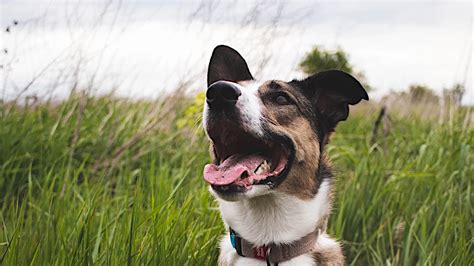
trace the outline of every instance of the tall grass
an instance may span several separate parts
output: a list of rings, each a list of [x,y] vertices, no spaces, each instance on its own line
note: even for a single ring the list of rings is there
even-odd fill
[[[73,95],[62,103],[43,103],[27,108],[5,103],[1,104],[0,141],[0,265],[117,264],[210,265],[215,263],[218,254],[217,243],[224,231],[216,205],[202,180],[202,168],[208,160],[207,143],[201,131],[197,130],[199,112],[187,97],[176,95],[152,102],[140,101],[132,102],[109,96],[94,98],[83,95]],[[446,123],[440,123],[418,117],[408,118],[392,114],[391,130],[387,136],[378,138],[375,144],[370,144],[370,132],[375,117],[373,109],[361,109],[352,113],[350,119],[340,125],[328,150],[337,171],[336,201],[328,230],[343,242],[348,263],[358,265],[376,264],[399,265],[473,265],[473,183],[474,171],[472,150],[473,132],[468,109],[461,109]]]

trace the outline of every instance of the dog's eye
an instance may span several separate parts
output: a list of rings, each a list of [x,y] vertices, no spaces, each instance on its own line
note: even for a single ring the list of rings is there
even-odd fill
[[[276,96],[275,100],[277,104],[282,105],[286,105],[290,104],[290,100],[289,100],[288,96],[287,96],[283,94],[280,94]]]

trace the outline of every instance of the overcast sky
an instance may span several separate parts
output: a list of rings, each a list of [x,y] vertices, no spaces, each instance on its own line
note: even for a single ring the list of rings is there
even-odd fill
[[[371,96],[377,97],[391,90],[402,90],[415,83],[425,84],[438,91],[457,82],[465,83],[468,91],[463,102],[474,104],[474,93],[472,87],[472,25],[473,7],[471,1],[379,1],[375,2],[327,1],[260,1],[258,5],[251,1],[194,2],[174,1],[113,1],[108,6],[106,1],[25,1],[2,0],[1,5],[1,48],[9,51],[1,56],[4,97],[12,97],[40,73],[39,77],[31,86],[29,93],[47,94],[52,87],[58,87],[56,94],[62,96],[73,79],[79,79],[83,87],[94,77],[95,89],[105,92],[115,87],[120,95],[136,97],[155,97],[165,90],[172,90],[182,81],[190,82],[195,90],[205,89],[205,72],[211,51],[218,44],[228,44],[241,52],[258,78],[288,80],[302,75],[297,66],[304,54],[316,45],[329,49],[340,47],[349,53],[351,61],[358,71],[363,71],[375,89]],[[77,73],[72,78],[65,73]],[[15,19],[19,25],[12,25]],[[10,32],[4,32],[10,26]]]

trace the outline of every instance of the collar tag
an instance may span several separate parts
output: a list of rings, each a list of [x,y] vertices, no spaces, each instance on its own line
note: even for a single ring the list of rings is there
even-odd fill
[[[267,247],[265,246],[260,246],[262,247],[258,247],[254,248],[254,254],[255,258],[262,260],[265,260],[267,256]]]

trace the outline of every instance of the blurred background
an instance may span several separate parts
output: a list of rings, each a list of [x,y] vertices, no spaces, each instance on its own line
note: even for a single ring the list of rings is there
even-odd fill
[[[344,51],[355,71],[363,73],[372,89],[370,97],[378,99],[391,91],[407,91],[411,85],[422,85],[441,95],[443,91],[460,84],[465,92],[462,100],[463,104],[474,104],[474,93],[472,89],[472,1],[120,1],[2,0],[1,5],[1,54],[2,95],[5,99],[34,94],[41,98],[53,95],[64,97],[69,94],[71,86],[101,94],[114,90],[121,96],[145,98],[156,97],[185,83],[191,90],[204,90],[207,64],[214,46],[226,43],[241,52],[258,78],[287,80],[304,77],[299,64],[305,55],[316,46],[327,52]]]
[[[205,96],[207,67],[213,48],[220,44],[230,45],[243,55],[256,79],[292,80],[330,69],[339,69],[355,75],[369,92],[370,100],[351,107],[348,120],[340,123],[326,150],[337,173],[333,211],[328,224],[328,233],[342,243],[347,265],[474,265],[474,92],[472,86],[473,5],[470,1],[236,1],[0,0],[0,265],[216,265],[219,242],[225,231],[217,206],[202,177],[203,166],[210,161],[207,140],[201,126],[201,115]]]

